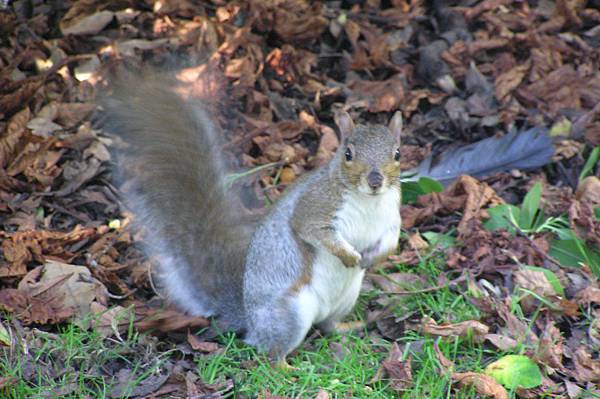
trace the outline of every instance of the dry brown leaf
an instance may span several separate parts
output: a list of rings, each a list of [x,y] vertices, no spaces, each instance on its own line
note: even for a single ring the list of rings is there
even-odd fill
[[[353,91],[347,101],[347,105],[359,107],[367,107],[369,111],[374,113],[379,112],[390,112],[398,109],[404,99],[405,91],[401,75],[396,75],[384,81],[376,81],[356,80],[352,82],[347,86]]]
[[[554,369],[564,371],[563,363],[562,359],[564,350],[563,345],[564,339],[562,336],[560,331],[552,320],[548,318],[544,330],[541,334],[539,343],[533,358],[536,363],[544,364]]]
[[[545,273],[543,271],[521,268],[513,274],[515,285],[534,292],[541,297],[551,299],[557,299],[557,293],[548,280]],[[534,308],[538,302],[538,300],[530,295],[521,300],[521,304],[525,309],[530,310]]]
[[[318,3],[312,3],[305,0],[284,0],[276,2],[274,17],[273,26],[274,31],[284,40],[288,42],[301,42],[313,40],[319,37],[326,28],[328,24],[328,20],[322,15],[322,6]]]
[[[491,397],[497,399],[508,399],[508,393],[504,387],[497,382],[491,377],[484,374],[472,372],[468,372],[464,373],[452,373],[451,378],[463,387],[473,387],[479,395],[486,397]]]
[[[446,373],[451,373],[453,370],[455,366],[453,362],[446,358],[439,348],[439,345],[437,341],[434,344],[434,349],[436,356],[437,359],[441,369],[441,373],[445,374]]]
[[[466,200],[464,206],[464,213],[457,229],[460,236],[465,236],[471,231],[470,224],[473,220],[477,221],[482,219],[483,207],[492,207],[503,203],[504,201],[487,184],[478,182],[476,179],[470,176],[461,176],[443,193],[450,197],[457,197],[466,194]]]
[[[75,6],[70,8],[59,23],[59,27],[64,35],[78,35],[89,34],[93,35],[98,33],[106,27],[111,22],[114,17],[114,12],[103,9],[107,4],[97,0],[79,0]]]
[[[40,324],[54,324],[66,321],[74,314],[74,309],[64,307],[62,303],[62,298],[56,296],[50,293],[39,298],[33,296],[21,290],[7,288],[0,291],[0,309],[13,314],[18,319],[25,325],[29,325],[33,323]]]
[[[520,344],[516,340],[510,337],[504,335],[498,334],[486,334],[485,339],[489,340],[491,343],[499,349],[505,351],[510,350],[515,348]]]
[[[535,81],[528,86],[519,93],[535,99],[534,104],[543,107],[550,107],[549,111],[554,114],[560,110],[566,108],[581,109],[581,97],[588,87],[588,79],[579,75],[572,65],[566,65],[554,70],[542,78]]]
[[[81,242],[81,240],[94,240],[108,231],[108,226],[103,226],[96,228],[83,228],[78,225],[70,232],[46,231],[20,231],[8,234],[0,231],[0,236],[3,240],[2,245],[3,251],[10,254],[10,260],[5,257],[11,264],[10,267],[20,267],[31,260],[33,260],[43,263],[45,260],[44,256],[52,256],[68,261],[73,257],[73,253],[69,252],[71,245]]]
[[[417,232],[409,235],[408,243],[412,249],[418,252],[421,252],[426,249],[430,247],[427,241],[423,239],[421,235]]]
[[[565,383],[565,387],[568,395],[570,399],[574,399],[581,398],[581,393],[583,389],[574,383],[570,381],[566,380]]]
[[[438,325],[432,318],[424,317],[421,323],[421,329],[423,333],[443,337],[467,337],[472,336],[476,342],[483,342],[489,331],[489,327],[478,321],[474,320],[470,320],[454,324],[446,324]]]
[[[417,206],[403,206],[401,209],[403,223],[403,227],[409,228],[420,222],[429,218],[436,213],[447,214],[463,210],[463,216],[459,224],[458,229],[460,237],[468,236],[474,230],[473,223],[479,223],[486,213],[484,208],[494,206],[505,202],[487,184],[479,182],[474,178],[470,176],[461,176],[452,184],[447,189],[440,193],[433,193],[421,196],[417,199]]]
[[[196,317],[187,315],[171,308],[154,308],[145,303],[136,303],[135,309],[136,313],[136,318],[135,327],[141,331],[147,331],[151,330],[155,333],[163,333],[208,327],[211,321],[203,317]]]
[[[53,296],[62,298],[61,306],[74,309],[74,313],[75,321],[80,322],[85,319],[87,319],[91,312],[91,304],[95,301],[105,306],[107,302],[107,290],[101,283],[92,277],[91,273],[87,267],[67,264],[54,261],[49,261],[41,267],[34,269],[27,275],[23,279],[19,284],[19,289],[34,296],[38,296],[51,288]]]
[[[582,290],[577,292],[574,298],[577,303],[581,305],[590,305],[591,303],[600,304],[600,288],[592,286],[588,286]]]
[[[403,391],[409,388],[413,385],[412,377],[411,358],[409,355],[405,361],[402,360],[403,354],[400,348],[396,342],[394,342],[387,359],[383,361],[375,376],[373,378],[371,382],[379,381],[386,377],[390,379],[390,387],[396,391]]]
[[[576,199],[582,202],[588,202],[596,206],[600,205],[600,179],[595,176],[588,176],[581,181],[578,186],[575,195]]]
[[[191,334],[188,329],[187,340],[193,350],[205,353],[212,353],[218,350],[219,346],[217,343],[213,342],[202,341],[195,335]]]
[[[508,336],[514,339],[519,343],[524,342],[531,345],[537,344],[539,340],[538,338],[528,325],[528,324],[522,321],[513,314],[505,303],[498,301],[494,301],[494,304],[501,319],[505,321],[504,335]]]
[[[38,77],[35,77],[25,82],[21,82],[19,87],[11,93],[0,96],[0,109],[5,114],[9,115],[17,110],[22,109],[24,105],[28,104],[32,97],[43,85],[44,81]]]
[[[331,159],[332,159],[335,152],[339,145],[339,140],[333,129],[327,126],[320,126],[321,137],[318,148],[316,156],[317,159],[316,164],[318,166],[322,165]]]
[[[93,320],[92,327],[104,337],[116,336],[118,339],[122,339],[121,334],[126,333],[132,320],[134,320],[135,312],[132,306],[125,308],[121,306],[114,306],[109,309],[104,305],[95,301],[90,304],[90,311],[97,317]]]
[[[552,161],[558,161],[571,158],[576,155],[581,153],[585,146],[584,144],[574,140],[562,140],[554,142],[555,153],[552,157]]]
[[[329,399],[330,397],[328,393],[325,390],[321,389],[320,389],[315,399]]]
[[[500,101],[504,101],[508,95],[520,85],[531,66],[531,62],[529,59],[528,61],[509,70],[502,74],[497,76],[495,81],[496,91],[496,98]]]
[[[103,170],[100,160],[94,158],[90,158],[84,162],[72,161],[65,165],[63,171],[63,177],[65,181],[61,188],[53,194],[57,196],[66,196],[76,191],[83,185],[101,173]]]
[[[600,360],[593,359],[588,351],[584,346],[580,346],[575,352],[573,358],[575,369],[572,373],[576,380],[582,382],[587,382],[600,383]]]

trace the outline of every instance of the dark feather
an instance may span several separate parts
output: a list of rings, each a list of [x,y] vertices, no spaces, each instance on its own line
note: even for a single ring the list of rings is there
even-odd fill
[[[416,180],[421,177],[428,177],[436,180],[445,185],[449,184],[461,175],[468,175],[479,177],[513,169],[529,170],[538,168],[550,162],[554,149],[551,138],[546,128],[536,127],[523,132],[512,132],[500,137],[491,137],[469,145],[449,150],[434,158],[430,156],[423,161],[418,167],[406,173],[413,174],[408,180]]]

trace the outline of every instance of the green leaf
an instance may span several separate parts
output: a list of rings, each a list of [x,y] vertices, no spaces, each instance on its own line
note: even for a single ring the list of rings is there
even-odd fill
[[[599,221],[600,221],[600,205],[599,207],[595,207],[594,210],[594,215],[596,220]]]
[[[540,267],[525,265],[524,268],[525,269],[542,272],[545,276],[549,283],[557,294],[564,297],[565,295],[564,289],[558,278],[555,273],[548,269]]]
[[[417,182],[408,181],[410,182],[404,182],[401,184],[402,200],[402,204],[410,204],[416,202],[418,196],[422,195],[423,191]]]
[[[568,136],[570,132],[572,127],[572,123],[566,118],[562,118],[562,119],[555,123],[553,125],[550,129],[548,133],[551,137],[560,136]]]
[[[579,176],[579,181],[583,180],[590,172],[598,162],[600,158],[600,146],[593,148]]]
[[[521,213],[518,219],[518,226],[525,230],[531,230],[534,226],[534,222],[536,219],[536,215],[538,211],[541,198],[542,190],[542,186],[540,182],[537,182],[531,189],[527,194],[524,199],[521,208]]]
[[[508,389],[522,388],[529,389],[539,386],[542,382],[542,376],[536,363],[526,356],[522,355],[507,355],[494,362],[487,366],[484,372],[493,378]]]
[[[0,321],[0,344],[6,346],[11,346],[12,342],[10,333],[8,331]]]
[[[596,276],[600,278],[600,252],[587,246],[584,242],[579,239],[571,232],[571,238],[554,240],[551,243],[549,254],[561,264],[566,267],[579,267],[581,262],[587,264]]]
[[[421,177],[418,181],[403,181],[401,185],[402,199],[402,204],[408,204],[416,202],[417,198],[422,195],[427,194],[434,192],[441,192],[444,188],[442,184],[433,179],[425,177]]]
[[[487,230],[492,230],[503,229],[515,234],[516,230],[509,220],[519,220],[521,210],[514,205],[506,204],[502,204],[495,207],[491,208],[487,210],[490,217],[483,225]]]
[[[426,194],[434,192],[442,192],[444,189],[443,185],[437,181],[433,179],[425,177],[421,177],[417,182],[417,183],[422,190],[424,194]]]
[[[111,229],[119,229],[121,226],[121,221],[118,219],[114,219],[110,221],[109,220],[108,227]]]
[[[549,255],[558,261],[562,266],[569,267],[580,267],[580,263],[585,262],[585,257],[580,248],[580,243],[578,243],[576,239],[566,239],[562,240],[552,240]]]
[[[456,242],[455,238],[448,234],[443,234],[429,231],[421,234],[430,244],[430,245],[439,247],[445,249],[455,246]]]

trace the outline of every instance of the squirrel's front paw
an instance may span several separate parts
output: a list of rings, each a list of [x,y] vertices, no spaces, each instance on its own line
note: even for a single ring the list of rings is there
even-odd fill
[[[352,248],[347,250],[341,251],[337,255],[338,257],[346,267],[352,268],[353,267],[359,266],[362,259],[362,255]]]

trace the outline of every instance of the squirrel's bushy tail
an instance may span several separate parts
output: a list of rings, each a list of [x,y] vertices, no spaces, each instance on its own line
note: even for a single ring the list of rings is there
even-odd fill
[[[217,315],[227,329],[240,330],[245,327],[242,297],[244,259],[251,233],[251,224],[243,222],[243,209],[227,191],[226,180],[227,171],[221,152],[220,136],[205,107],[199,102],[185,100],[175,92],[175,81],[155,74],[134,75],[129,73],[111,82],[110,91],[101,101],[105,114],[104,119],[106,128],[124,139],[129,146],[117,154],[117,175],[124,181],[123,191],[127,206],[135,212],[135,222],[145,233],[145,249],[147,254],[155,258],[159,265],[158,273],[164,289],[172,301],[191,314],[204,316]]]

